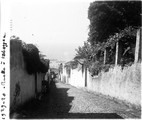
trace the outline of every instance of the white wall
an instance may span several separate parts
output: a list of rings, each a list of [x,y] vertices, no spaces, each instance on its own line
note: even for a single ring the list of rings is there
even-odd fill
[[[73,69],[72,71],[71,69],[71,77],[69,79],[69,84],[71,84],[73,86],[80,87],[84,87],[85,85],[85,77],[83,73],[82,75],[82,71],[77,69]]]
[[[90,90],[94,91],[107,95],[117,98],[121,100],[126,100],[124,101],[129,102],[138,106],[142,105],[141,104],[141,65],[142,64],[138,63],[136,64],[135,64],[130,67],[126,68],[123,70],[118,66],[113,69],[110,69],[109,72],[103,72],[100,74],[102,75],[95,78],[92,78],[91,75],[89,80],[88,78],[88,84],[87,88]]]
[[[35,96],[35,79],[33,75],[29,75],[21,69],[17,70],[16,69],[13,69],[9,72],[11,73],[10,76],[10,104],[12,108],[13,106],[12,107],[14,100],[14,96],[16,89],[16,83],[19,83],[20,89],[20,94],[16,99],[16,105],[17,105],[21,104],[25,102],[29,99]]]
[[[66,79],[66,83],[72,85],[73,86],[80,87],[84,87],[85,85],[85,73],[86,72],[82,73],[82,66],[79,65],[78,68],[74,69],[71,69],[70,77],[68,79],[67,71],[66,73],[66,68],[63,67],[63,74],[61,74],[61,79],[62,77],[61,81],[63,81],[64,76]]]
[[[122,70],[120,66],[117,66],[107,72],[103,72],[98,76],[92,77],[87,71],[87,89],[93,91],[106,95],[120,99],[133,104],[137,106],[140,106],[141,104],[141,64],[139,63],[135,64],[132,65],[132,66],[125,68]],[[83,74],[82,75],[82,71],[80,67],[79,67],[76,69],[71,70],[71,74],[69,80],[69,84],[76,87],[85,87],[85,70]],[[66,76],[68,75],[63,74]]]
[[[30,75],[26,72],[25,67],[24,59],[23,58],[22,49],[20,43],[14,41],[9,45],[11,45],[10,56],[10,104],[11,110],[14,110],[18,105],[22,105],[25,102],[35,97],[35,75]],[[38,73],[37,76],[37,92],[40,92],[41,90],[41,86],[44,75],[45,74]],[[14,95],[16,95],[16,91],[19,91],[19,95],[17,92],[17,96]],[[16,86],[17,84],[17,88]]]

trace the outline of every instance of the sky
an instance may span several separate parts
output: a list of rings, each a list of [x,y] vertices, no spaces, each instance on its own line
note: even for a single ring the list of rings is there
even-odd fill
[[[90,4],[90,1],[59,1],[61,0],[55,1],[56,0],[50,1],[46,0],[48,1],[39,0],[33,1],[34,0],[24,1],[16,0],[13,2],[11,2],[10,6],[10,17],[12,20],[12,33],[10,34],[20,37],[21,40],[27,43],[32,43],[36,45],[41,53],[45,55],[47,59],[56,59],[64,61],[69,61],[73,59],[76,53],[75,49],[79,48],[77,47],[83,45],[84,41],[86,41],[88,37],[88,33],[89,19],[87,18],[88,14],[88,8]]]

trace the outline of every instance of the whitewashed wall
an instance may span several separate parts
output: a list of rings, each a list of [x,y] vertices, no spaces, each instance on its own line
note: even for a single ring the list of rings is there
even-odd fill
[[[22,49],[20,43],[16,42],[12,42],[14,43],[11,43],[11,47],[10,62],[10,104],[11,110],[13,110],[19,105],[21,105],[32,98],[36,97],[35,96],[35,75],[30,75],[26,72],[25,67],[24,59],[23,58]],[[38,74],[37,75],[37,92],[40,92],[41,90],[41,86],[44,75],[45,74],[40,73]]]
[[[138,63],[136,64],[135,64],[130,67],[126,68],[123,70],[118,66],[113,69],[110,69],[109,72],[102,72],[101,75],[95,78],[92,78],[91,75],[89,80],[88,78],[88,84],[87,88],[90,90],[114,97],[124,101],[129,102],[138,106],[142,105],[141,104],[141,65],[142,64]]]
[[[84,87],[85,85],[85,77],[83,73],[82,75],[82,71],[77,69],[73,69],[72,71],[71,69],[71,77],[69,79],[69,84],[71,84],[73,86],[80,87]]]
[[[117,66],[107,72],[103,72],[98,76],[92,77],[87,71],[87,89],[91,91],[93,91],[106,95],[120,99],[133,104],[137,106],[140,106],[141,104],[141,64],[139,63],[135,64],[132,65],[132,66],[125,68],[122,70],[120,66]],[[82,70],[79,68],[71,70],[71,74],[69,80],[68,78],[68,83],[73,86],[78,87],[85,87],[85,73],[82,74]],[[66,74],[63,75],[67,76]]]

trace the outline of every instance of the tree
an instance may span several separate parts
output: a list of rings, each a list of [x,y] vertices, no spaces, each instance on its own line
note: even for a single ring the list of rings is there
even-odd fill
[[[80,47],[80,45],[77,50],[76,48],[76,53],[77,51],[75,58],[73,59],[78,60],[78,63],[80,59],[82,61],[79,63],[83,64],[87,64],[91,59],[91,57],[93,53],[93,49],[89,43],[88,42],[84,42],[84,46]]]
[[[136,34],[137,29],[140,28],[141,24],[141,1],[97,1],[92,3],[91,3],[89,8],[88,11],[88,17],[90,21],[89,30],[90,28],[88,40],[87,40],[82,47],[80,47],[76,50],[77,52],[75,59],[84,61],[83,62],[83,64],[87,65],[87,66],[92,74],[93,75],[97,75],[100,71],[105,70],[103,71],[108,71],[109,68],[114,66],[115,63],[120,64],[118,65],[124,66],[127,64],[131,65],[131,64],[134,60],[134,50]]]
[[[129,26],[131,26],[136,27],[141,26],[141,1],[99,1],[91,3],[88,12],[88,17],[90,21],[89,29],[90,27],[90,29],[88,41],[93,45],[96,43],[100,42],[104,42],[109,36],[114,34],[115,33],[120,31]]]

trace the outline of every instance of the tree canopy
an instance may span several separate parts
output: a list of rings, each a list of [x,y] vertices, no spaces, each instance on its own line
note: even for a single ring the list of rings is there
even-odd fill
[[[90,21],[89,29],[90,29],[88,42],[89,41],[92,45],[93,44],[100,42],[106,41],[107,38],[115,33],[120,31],[129,26],[131,26],[136,27],[141,26],[141,1],[97,1],[92,3],[91,3],[89,8],[88,11],[88,18]]]

